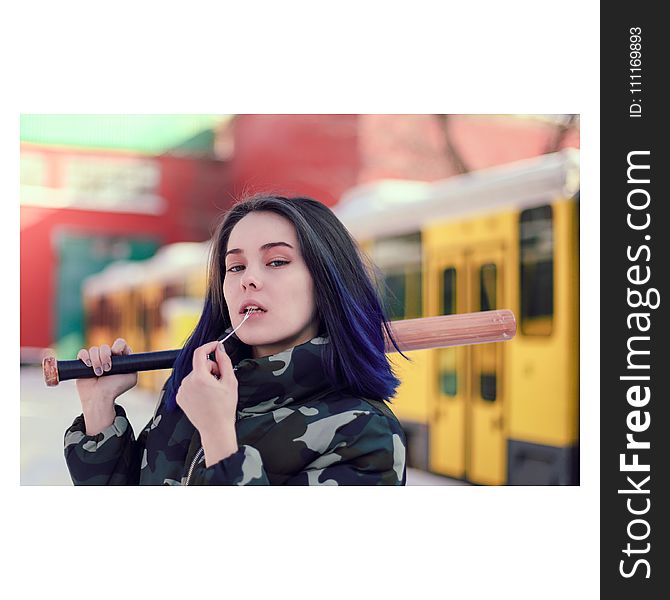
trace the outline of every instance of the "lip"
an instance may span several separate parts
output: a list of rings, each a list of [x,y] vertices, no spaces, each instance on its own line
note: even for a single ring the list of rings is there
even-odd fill
[[[239,315],[245,313],[247,307],[250,306],[255,306],[261,309],[262,311],[267,312],[267,309],[261,304],[257,302],[253,301],[247,301],[241,304],[239,311]],[[251,314],[253,315],[264,314],[262,313],[257,313],[255,312]]]

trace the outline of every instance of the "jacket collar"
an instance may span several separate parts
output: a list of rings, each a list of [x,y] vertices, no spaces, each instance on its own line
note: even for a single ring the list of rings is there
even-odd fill
[[[255,416],[291,405],[303,402],[331,388],[325,373],[324,364],[325,351],[330,341],[329,337],[316,337],[304,343],[267,357],[253,358],[249,356],[249,347],[243,344],[234,333],[224,344],[234,366],[238,384],[238,417]],[[228,328],[221,338],[225,337],[232,329]]]

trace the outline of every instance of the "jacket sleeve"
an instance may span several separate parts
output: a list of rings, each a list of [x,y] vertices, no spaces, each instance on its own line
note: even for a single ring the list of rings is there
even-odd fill
[[[269,481],[265,471],[262,458],[259,452],[255,447],[247,445],[241,445],[235,453],[208,467],[204,467],[204,454],[199,465],[194,470],[188,485],[269,485]]]
[[[386,417],[368,411],[356,411],[354,416],[342,426],[342,420],[321,419],[311,424],[313,428],[309,434],[309,425],[302,438],[286,441],[285,452],[299,452],[310,456],[309,462],[301,471],[290,476],[284,481],[284,485],[405,485],[405,439],[401,428],[390,422]],[[232,455],[209,467],[204,467],[203,458],[192,474],[189,485],[269,485],[261,453],[253,446],[243,445]]]
[[[95,435],[86,435],[85,423],[83,414],[77,417],[70,428],[66,430],[64,438],[64,451],[66,463],[74,485],[139,485],[140,461],[149,426],[145,427],[139,439],[135,439],[134,432],[123,407],[115,404],[116,416],[113,423],[105,430]]]

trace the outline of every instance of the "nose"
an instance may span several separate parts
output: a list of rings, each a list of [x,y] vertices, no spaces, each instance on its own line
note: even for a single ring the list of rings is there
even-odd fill
[[[260,278],[254,271],[254,270],[247,265],[240,279],[240,283],[243,289],[251,288],[256,289],[260,289],[262,285]]]

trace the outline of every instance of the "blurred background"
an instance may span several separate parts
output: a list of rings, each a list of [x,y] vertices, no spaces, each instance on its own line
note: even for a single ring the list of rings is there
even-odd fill
[[[505,308],[515,311],[518,334],[511,342],[409,353],[413,362],[391,355],[402,384],[392,406],[408,436],[409,485],[575,485],[579,483],[579,115],[237,115],[22,115],[20,152],[21,334],[21,484],[71,484],[62,453],[63,432],[81,411],[73,381],[47,390],[42,377],[41,358],[51,348],[60,360],[74,358],[78,349],[124,337],[136,352],[180,348],[198,319],[206,284],[206,263],[210,237],[223,212],[243,195],[262,191],[314,197],[332,208],[383,272],[381,292],[392,320]],[[168,371],[141,372],[138,387],[120,398],[137,432],[149,420]]]

